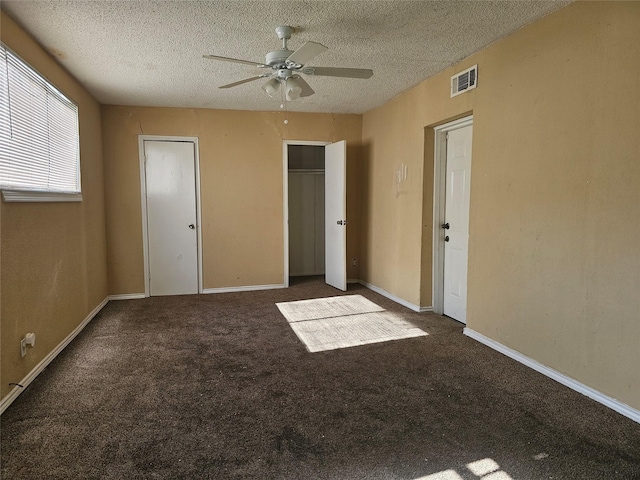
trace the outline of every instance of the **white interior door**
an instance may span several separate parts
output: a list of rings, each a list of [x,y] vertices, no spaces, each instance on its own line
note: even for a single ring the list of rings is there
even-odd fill
[[[346,141],[341,141],[325,146],[325,279],[326,283],[345,292],[347,288],[346,266]]]
[[[194,143],[188,142],[166,141],[145,141],[145,174],[149,275],[149,291],[151,296],[187,294],[198,294],[198,266],[195,155]]]
[[[445,222],[442,229],[445,241],[444,256],[444,286],[443,313],[461,322],[466,324],[468,245],[469,212],[470,196],[470,177],[472,146],[472,125],[460,129],[449,131],[447,139]]]

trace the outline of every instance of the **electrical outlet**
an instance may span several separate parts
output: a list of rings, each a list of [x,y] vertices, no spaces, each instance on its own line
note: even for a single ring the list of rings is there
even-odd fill
[[[352,260],[352,264],[354,267],[357,266],[357,259],[354,257]]]
[[[25,357],[26,353],[26,347],[29,346],[32,348],[35,346],[35,333],[27,333],[24,338],[20,341],[20,349],[21,357]]]

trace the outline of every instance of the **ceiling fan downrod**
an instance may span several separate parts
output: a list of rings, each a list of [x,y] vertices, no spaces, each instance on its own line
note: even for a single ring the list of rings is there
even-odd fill
[[[283,50],[288,50],[287,47],[287,42],[291,37],[294,32],[293,28],[289,26],[278,26],[275,30],[278,37],[280,39],[283,41]]]

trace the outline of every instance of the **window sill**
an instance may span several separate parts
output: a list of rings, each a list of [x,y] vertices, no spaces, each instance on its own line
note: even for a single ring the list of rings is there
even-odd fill
[[[6,202],[82,202],[82,193],[68,193],[50,192],[28,191],[18,191],[2,190],[3,200]]]

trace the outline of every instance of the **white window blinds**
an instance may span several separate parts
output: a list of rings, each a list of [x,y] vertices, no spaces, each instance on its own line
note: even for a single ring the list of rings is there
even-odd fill
[[[78,122],[78,107],[60,92],[44,78],[3,45],[0,43],[0,188],[10,190],[68,193],[80,193],[79,137]]]

